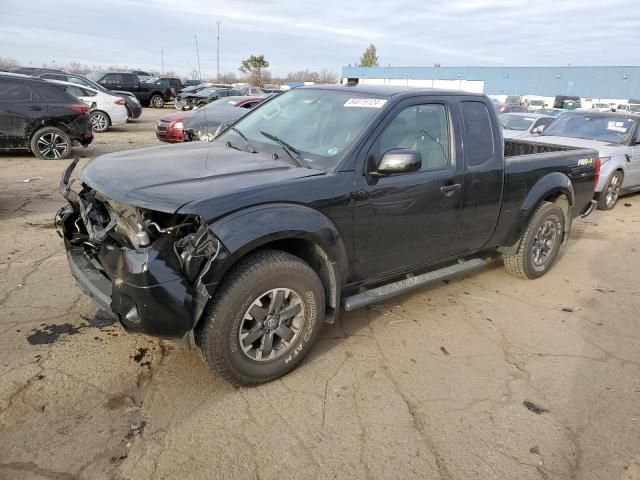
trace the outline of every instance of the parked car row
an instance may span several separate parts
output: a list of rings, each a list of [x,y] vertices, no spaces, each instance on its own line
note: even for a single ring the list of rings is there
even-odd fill
[[[556,118],[538,113],[506,113],[499,116],[504,138],[535,141],[539,145],[561,145],[576,148],[588,148],[597,151],[600,164],[600,177],[595,187],[595,199],[600,210],[610,210],[615,206],[620,195],[640,191],[640,115],[616,112],[580,109],[564,113]]]
[[[156,129],[156,135],[159,140],[169,143],[181,143],[187,141],[206,139],[217,131],[220,125],[227,124],[237,120],[248,113],[251,109],[266,99],[267,96],[252,97],[248,96],[233,96],[220,98],[196,110],[178,112],[160,117],[157,122]]]

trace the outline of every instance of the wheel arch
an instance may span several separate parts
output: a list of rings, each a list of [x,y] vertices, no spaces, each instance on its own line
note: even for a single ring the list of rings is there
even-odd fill
[[[239,260],[258,250],[265,249],[274,249],[287,252],[306,262],[319,276],[324,288],[327,311],[325,319],[329,324],[334,322],[339,312],[340,295],[348,269],[348,259],[345,245],[337,228],[330,219],[313,209],[299,205],[279,204],[255,207],[238,212],[211,224],[210,229],[225,247],[225,254],[211,270],[211,274],[204,279],[205,283],[213,286],[220,285]]]
[[[572,219],[572,209],[575,203],[575,194],[573,186],[568,176],[560,172],[552,172],[539,179],[537,183],[529,190],[519,210],[517,217],[504,242],[507,248],[517,249],[520,239],[536,210],[544,202],[550,202],[558,204],[563,211],[565,222],[565,228],[563,241],[568,237],[568,233],[571,227]]]

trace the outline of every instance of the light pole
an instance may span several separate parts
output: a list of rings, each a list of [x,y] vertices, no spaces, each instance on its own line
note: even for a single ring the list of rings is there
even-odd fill
[[[163,46],[161,46],[161,59],[162,71],[162,75],[164,75],[164,53]]]
[[[220,66],[219,62],[220,50],[220,27],[221,21],[216,21],[217,27],[217,81],[219,84],[220,80]]]

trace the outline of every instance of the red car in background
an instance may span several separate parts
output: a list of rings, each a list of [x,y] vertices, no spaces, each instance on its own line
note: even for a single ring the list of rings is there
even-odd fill
[[[190,111],[182,111],[162,116],[158,119],[156,127],[156,137],[161,141],[169,143],[180,143],[184,142],[184,122],[199,110],[192,110]],[[217,105],[230,105],[240,108],[252,108],[268,97],[264,96],[236,96],[232,97],[221,98],[210,104],[210,106]]]

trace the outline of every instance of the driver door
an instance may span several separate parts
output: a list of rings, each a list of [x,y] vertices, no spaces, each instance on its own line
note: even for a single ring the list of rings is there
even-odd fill
[[[460,249],[457,232],[462,200],[462,171],[455,158],[455,130],[451,115],[451,107],[445,98],[428,97],[421,101],[414,99],[401,103],[391,112],[373,140],[366,149],[363,174],[359,176],[355,199],[355,238],[354,271],[357,282],[409,269],[455,255]],[[422,155],[422,165],[419,171],[373,178],[370,174],[379,163],[385,152],[399,148],[417,150]]]

